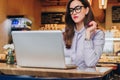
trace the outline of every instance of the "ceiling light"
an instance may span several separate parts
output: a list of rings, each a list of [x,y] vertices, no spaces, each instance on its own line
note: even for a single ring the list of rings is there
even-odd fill
[[[107,8],[107,4],[108,0],[99,0],[99,8],[102,9],[106,9]]]

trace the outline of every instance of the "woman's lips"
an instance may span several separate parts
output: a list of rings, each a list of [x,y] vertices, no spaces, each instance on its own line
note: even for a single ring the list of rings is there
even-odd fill
[[[77,16],[72,17],[75,19],[79,17]]]

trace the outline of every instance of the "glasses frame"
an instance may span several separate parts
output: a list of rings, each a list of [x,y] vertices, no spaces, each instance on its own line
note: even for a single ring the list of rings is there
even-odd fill
[[[77,6],[74,8],[69,8],[69,12],[71,15],[75,12],[74,11],[77,13],[80,13],[82,8],[83,7],[85,6]]]

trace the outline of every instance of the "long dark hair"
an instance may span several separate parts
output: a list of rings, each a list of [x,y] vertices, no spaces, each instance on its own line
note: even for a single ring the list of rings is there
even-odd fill
[[[75,25],[76,25],[72,19],[70,14],[70,10],[69,10],[71,2],[75,0],[69,0],[69,1],[66,7],[65,21],[65,25],[66,24],[64,35],[64,38],[66,46],[66,48],[69,48],[67,49],[71,48],[72,42],[74,35],[74,29]],[[94,20],[94,16],[92,10],[88,1],[89,0],[79,0],[84,6],[84,8],[87,8],[88,6],[89,10],[89,11],[87,15],[85,16],[84,21],[84,25],[87,29],[87,25],[89,22]]]

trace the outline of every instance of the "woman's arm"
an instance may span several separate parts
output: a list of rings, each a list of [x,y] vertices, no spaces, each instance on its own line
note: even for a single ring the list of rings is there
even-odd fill
[[[87,40],[84,41],[85,46],[84,47],[84,59],[87,66],[90,67],[95,66],[99,59],[103,51],[104,43],[105,41],[104,32],[100,30],[96,30],[95,34],[91,39]]]

